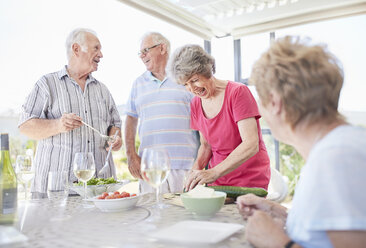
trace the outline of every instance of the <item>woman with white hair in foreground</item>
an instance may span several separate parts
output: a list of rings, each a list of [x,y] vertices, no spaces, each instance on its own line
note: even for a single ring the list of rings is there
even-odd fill
[[[309,45],[305,42],[293,37],[286,37],[273,43],[255,64],[249,82],[255,85],[260,99],[259,106],[260,112],[270,127],[274,136],[281,141],[294,146],[307,161],[301,172],[300,179],[297,185],[291,208],[288,214],[286,209],[277,203],[251,195],[244,195],[237,199],[238,209],[247,221],[245,238],[256,247],[353,247],[366,247],[366,179],[366,130],[347,123],[337,110],[340,92],[343,82],[343,72],[339,62],[325,47],[317,45]]]

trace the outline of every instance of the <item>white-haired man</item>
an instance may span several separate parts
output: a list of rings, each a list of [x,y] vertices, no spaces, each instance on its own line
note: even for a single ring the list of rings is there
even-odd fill
[[[98,69],[98,64],[103,56],[101,50],[101,45],[96,33],[92,30],[80,28],[72,31],[66,41],[68,64],[59,71],[44,75],[35,85],[22,107],[22,112],[19,122],[19,131],[31,138],[39,141],[35,157],[35,176],[32,191],[35,195],[43,197],[47,189],[48,171],[68,171],[70,181],[76,180],[72,168],[73,156],[78,152],[93,152],[96,166],[96,176],[103,165],[107,154],[105,147],[105,140],[100,135],[84,125],[82,121],[97,129],[105,135],[112,135],[121,128],[121,121],[114,101],[106,86],[94,78],[91,73]],[[110,159],[110,169],[103,177],[115,176],[114,160]],[[121,138],[117,137],[113,144],[112,150],[119,150],[122,144]]]
[[[126,107],[126,115],[125,138],[129,169],[132,175],[136,178],[142,179],[140,167],[143,149],[152,147],[161,148],[165,148],[168,152],[171,164],[171,171],[166,181],[162,186],[162,192],[181,192],[183,188],[183,182],[185,174],[192,166],[196,157],[199,143],[197,133],[190,128],[190,101],[194,95],[185,90],[184,86],[179,85],[170,79],[166,77],[166,67],[169,57],[170,43],[161,33],[151,32],[144,35],[141,42],[139,55],[146,68],[145,72],[135,80]],[[140,180],[140,193],[152,192],[153,188],[148,185],[145,181]],[[138,153],[135,149],[135,139],[138,120],[139,122],[139,137],[141,142]]]

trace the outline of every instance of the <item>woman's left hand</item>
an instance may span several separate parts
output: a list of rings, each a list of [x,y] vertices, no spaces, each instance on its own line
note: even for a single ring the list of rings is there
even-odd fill
[[[283,247],[290,240],[284,230],[284,223],[278,219],[279,220],[272,218],[269,214],[263,211],[256,210],[253,215],[249,217],[246,225],[245,232],[245,238],[252,244],[256,247]]]
[[[188,191],[189,191],[199,184],[204,185],[202,184],[212,183],[217,180],[220,177],[219,172],[218,174],[214,168],[213,169],[203,170],[191,170],[190,173],[189,173],[185,183],[185,190]]]

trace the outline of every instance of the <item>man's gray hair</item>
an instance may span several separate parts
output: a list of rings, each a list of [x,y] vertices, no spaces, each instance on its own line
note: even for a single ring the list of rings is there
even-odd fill
[[[97,36],[96,32],[90,29],[82,28],[78,28],[74,30],[68,35],[68,36],[65,43],[66,47],[67,59],[69,60],[72,54],[72,45],[76,43],[80,45],[83,52],[85,52],[87,51],[87,47],[85,45],[85,38],[87,33],[89,33],[97,37]]]
[[[167,71],[170,78],[175,79],[178,84],[183,84],[191,77],[196,74],[209,78],[215,73],[215,59],[202,48],[198,45],[189,44],[176,49],[170,59],[168,63]]]
[[[166,45],[168,54],[170,54],[170,43],[168,39],[161,34],[157,32],[147,32],[142,36],[141,41],[145,40],[146,38],[151,37],[154,43],[154,45],[159,44],[165,43],[164,44]]]

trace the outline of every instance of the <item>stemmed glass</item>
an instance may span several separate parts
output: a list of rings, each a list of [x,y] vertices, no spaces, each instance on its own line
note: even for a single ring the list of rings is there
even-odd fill
[[[91,179],[95,173],[95,164],[93,154],[90,152],[79,152],[81,153],[76,153],[74,158],[73,169],[74,174],[79,180],[83,182],[84,188],[84,202],[87,198],[87,181]],[[84,207],[91,207],[94,205],[84,205]]]
[[[32,157],[28,155],[18,155],[16,159],[16,166],[15,170],[17,175],[17,179],[24,185],[25,196],[25,200],[27,200],[27,194],[29,182],[34,178],[34,167],[32,161]]]
[[[162,208],[167,207],[163,204],[160,204],[159,190],[161,185],[165,182],[169,174],[170,170],[170,161],[168,153],[165,149],[159,148],[145,148],[142,155],[141,162],[141,173],[144,180],[149,184],[156,189],[156,208]]]

